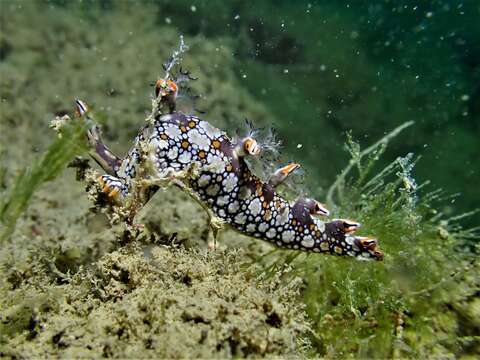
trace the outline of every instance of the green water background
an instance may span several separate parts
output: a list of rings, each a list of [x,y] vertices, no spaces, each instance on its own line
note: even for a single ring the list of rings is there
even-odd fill
[[[423,157],[414,172],[417,182],[430,181],[450,194],[458,194],[442,210],[447,213],[472,210],[479,205],[480,191],[476,183],[479,179],[480,121],[480,30],[478,24],[480,5],[476,0],[462,2],[438,1],[419,2],[415,1],[265,1],[155,1],[156,15],[159,30],[165,26],[173,27],[179,34],[204,37],[213,40],[220,47],[224,44],[232,48],[238,82],[274,114],[274,126],[284,141],[285,158],[301,160],[307,171],[306,182],[326,189],[348,160],[348,154],[342,150],[346,132],[350,131],[362,143],[367,144],[401,123],[412,120],[416,123],[390,146],[382,161],[378,163],[379,168],[395,158],[411,152]],[[87,20],[99,11],[107,13],[121,6],[128,12],[142,7],[145,1],[80,1],[82,11],[77,15],[78,21]],[[45,8],[70,7],[79,3],[68,1],[45,1]],[[6,58],[15,44],[1,43],[1,59]],[[116,61],[114,56],[104,60],[99,53],[91,57],[92,62]],[[112,96],[126,90],[112,87],[104,90]],[[244,115],[240,113],[232,122],[242,120]],[[154,56],[153,52],[140,55],[145,57]],[[84,76],[102,76],[91,72]],[[141,61],[133,66],[143,66]],[[197,69],[190,69],[200,75]]]
[[[447,1],[282,1],[230,2],[200,1],[196,2],[168,2],[160,5],[162,14],[171,14],[168,19],[162,15],[158,21],[169,21],[181,32],[215,38],[234,38],[239,81],[274,113],[288,153],[305,163],[317,183],[327,187],[347,162],[348,156],[342,149],[346,132],[351,130],[355,138],[367,144],[405,121],[413,120],[416,124],[390,147],[381,166],[399,156],[411,152],[424,156],[414,173],[420,183],[428,179],[449,193],[459,193],[451,202],[452,208],[466,211],[477,207],[480,193],[476,183],[479,179],[480,125],[480,30],[478,23],[480,4],[476,1],[453,2]]]

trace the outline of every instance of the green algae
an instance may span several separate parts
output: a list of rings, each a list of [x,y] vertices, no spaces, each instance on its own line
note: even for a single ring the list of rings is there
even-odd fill
[[[13,185],[7,194],[2,194],[2,201],[0,204],[0,222],[4,225],[0,235],[0,241],[5,241],[13,231],[18,218],[23,212],[27,206],[34,192],[46,182],[51,181],[63,171],[68,163],[77,155],[79,155],[86,151],[85,133],[86,129],[83,123],[75,122],[70,122],[62,128],[61,136],[51,143],[45,153],[40,159],[36,160],[32,166],[22,170],[15,180]]]
[[[420,162],[411,155],[398,158],[379,172],[373,170],[387,143],[400,127],[364,150],[349,137],[346,148],[353,158],[327,193],[335,217],[348,214],[362,223],[368,231],[359,231],[361,235],[375,234],[385,255],[384,263],[361,264],[340,259],[328,259],[302,254],[293,256],[277,250],[262,260],[273,269],[289,264],[293,269],[292,274],[301,275],[307,284],[303,296],[316,336],[312,338],[313,347],[321,354],[328,357],[383,358],[401,358],[452,357],[473,355],[478,347],[478,337],[472,336],[477,328],[473,319],[476,307],[475,298],[479,288],[479,264],[474,251],[470,251],[466,245],[479,237],[478,229],[464,230],[456,222],[462,215],[449,218],[435,210],[435,205],[444,201],[440,191],[426,192],[427,184],[417,185],[412,175],[413,167]]]

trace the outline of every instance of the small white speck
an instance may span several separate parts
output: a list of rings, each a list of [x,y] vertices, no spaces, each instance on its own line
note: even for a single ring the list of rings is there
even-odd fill
[[[427,18],[431,18],[433,16],[433,12],[427,12],[426,15]]]
[[[244,74],[243,73],[242,78],[247,78],[247,76],[248,75]]]
[[[301,149],[303,146],[304,145],[300,143],[299,144],[298,143],[296,147],[298,148],[296,149]]]
[[[288,69],[285,69],[284,68],[283,73],[287,74],[289,71]]]
[[[192,5],[190,8],[192,12],[196,12],[197,9],[195,5]]]
[[[236,15],[235,15],[234,19],[236,20],[240,19],[240,15],[238,14]]]
[[[171,24],[172,20],[171,22],[171,18],[167,17],[166,16],[165,21],[167,24]]]
[[[461,97],[461,100],[464,101],[468,101],[470,98],[471,97],[467,94],[463,94]]]
[[[326,67],[323,63],[320,67],[321,72],[322,71],[325,71],[326,69]]]

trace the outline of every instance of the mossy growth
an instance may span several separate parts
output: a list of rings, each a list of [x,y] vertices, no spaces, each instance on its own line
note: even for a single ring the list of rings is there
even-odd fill
[[[405,123],[365,150],[349,136],[346,147],[351,156],[351,161],[326,194],[335,217],[347,215],[361,222],[366,229],[377,236],[386,255],[383,263],[358,263],[339,258],[321,258],[313,255],[293,254],[277,251],[263,258],[267,274],[272,274],[287,263],[293,267],[295,276],[301,275],[305,281],[303,296],[310,319],[314,322],[313,348],[321,355],[329,357],[382,358],[422,358],[430,356],[454,357],[458,355],[473,355],[479,346],[478,338],[471,336],[478,327],[475,318],[478,314],[475,296],[480,288],[480,268],[475,254],[478,250],[479,228],[464,229],[457,223],[462,217],[474,215],[475,211],[464,215],[447,218],[434,207],[449,197],[439,191],[427,192],[428,183],[417,185],[412,175],[414,165],[420,160],[411,154],[398,158],[379,172],[373,171],[376,163],[390,141],[412,123]]]
[[[262,281],[253,267],[245,267],[242,251],[201,252],[163,246],[128,246],[105,256],[91,267],[72,275],[49,272],[23,278],[21,287],[10,277],[2,280],[1,308],[9,310],[2,312],[0,353],[5,356],[18,357],[42,357],[59,356],[63,357],[180,358],[206,358],[277,356],[299,357],[309,344],[301,335],[306,333],[308,326],[302,307],[296,304],[300,280],[285,285],[281,280],[281,271],[273,281]]]

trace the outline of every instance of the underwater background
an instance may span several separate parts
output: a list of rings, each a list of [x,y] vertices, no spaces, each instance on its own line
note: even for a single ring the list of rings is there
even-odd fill
[[[476,1],[155,1],[0,1],[0,225],[0,355],[14,357],[60,356],[65,357],[232,357],[423,358],[475,358],[480,353],[480,279],[478,266],[480,150],[480,3]],[[274,128],[282,141],[281,158],[301,163],[305,173],[291,185],[293,194],[312,194],[329,205],[335,215],[362,221],[364,234],[376,234],[386,255],[384,263],[372,263],[272,249],[268,244],[227,231],[221,236],[220,247],[215,253],[205,251],[209,234],[206,214],[184,194],[174,189],[159,193],[140,216],[147,230],[132,243],[123,242],[121,225],[110,227],[101,214],[91,212],[84,185],[76,180],[76,170],[66,167],[76,155],[86,157],[81,129],[74,128],[62,141],[48,126],[54,117],[73,113],[75,97],[90,103],[114,152],[125,154],[150,108],[153,84],[163,73],[162,65],[177,47],[182,34],[189,48],[181,64],[199,79],[190,84],[200,98],[194,105],[206,113],[199,115],[233,135],[249,118],[257,127]]]

